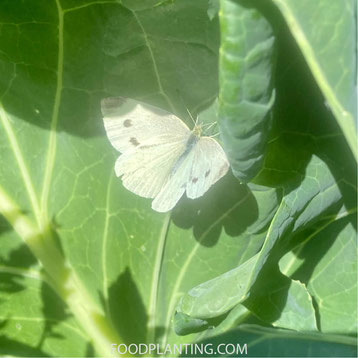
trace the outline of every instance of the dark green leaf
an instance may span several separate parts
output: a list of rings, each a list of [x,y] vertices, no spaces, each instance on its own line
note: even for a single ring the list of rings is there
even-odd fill
[[[219,105],[219,125],[224,147],[228,156],[234,175],[245,183],[254,177],[261,168],[266,147],[270,124],[270,112],[275,96],[272,87],[272,81],[274,61],[274,38],[271,26],[262,14],[254,8],[247,8],[238,1],[234,0],[222,0],[220,13],[221,33],[221,42],[219,72],[220,82]]]

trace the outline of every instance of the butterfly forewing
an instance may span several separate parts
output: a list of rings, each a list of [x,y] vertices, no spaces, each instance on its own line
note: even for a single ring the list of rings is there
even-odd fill
[[[122,176],[123,185],[129,190],[138,195],[149,198],[153,198],[157,195],[168,180],[173,166],[177,158],[184,150],[187,137],[171,135],[163,135],[151,139],[145,142],[135,150],[124,153],[117,160],[115,168],[117,176]]]
[[[145,141],[151,138],[166,134],[173,134],[185,136],[190,134],[190,130],[182,121],[172,114],[168,112],[155,107],[131,99],[121,98],[107,98],[102,101],[101,105],[104,118],[104,125],[108,138],[113,146],[119,151],[123,153],[140,145]]]

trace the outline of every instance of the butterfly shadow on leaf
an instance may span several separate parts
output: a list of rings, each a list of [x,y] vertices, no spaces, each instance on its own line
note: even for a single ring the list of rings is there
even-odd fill
[[[249,225],[255,222],[258,216],[258,206],[256,200],[247,185],[241,183],[229,172],[224,178],[217,183],[201,198],[194,200],[184,197],[173,211],[172,216],[173,223],[177,226],[184,229],[193,228],[193,233],[196,240],[202,245],[208,247],[214,246],[218,241],[223,229],[228,236],[236,237],[243,233]]]

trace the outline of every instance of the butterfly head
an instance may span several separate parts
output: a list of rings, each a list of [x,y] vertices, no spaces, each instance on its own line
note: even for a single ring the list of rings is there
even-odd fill
[[[200,137],[202,135],[203,129],[202,124],[195,124],[193,129],[192,132],[195,136]]]

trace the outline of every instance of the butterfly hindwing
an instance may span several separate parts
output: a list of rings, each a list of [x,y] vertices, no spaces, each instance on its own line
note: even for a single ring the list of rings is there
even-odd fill
[[[201,196],[214,184],[222,177],[226,174],[229,168],[229,164],[224,151],[220,145],[213,138],[207,137],[201,137],[196,144],[195,148],[193,149],[194,155],[192,163],[191,172],[186,187],[186,193],[188,198],[194,199]]]
[[[163,187],[155,198],[152,203],[152,208],[159,212],[165,212],[171,210],[181,198],[185,191],[192,167],[192,160],[194,153],[191,149],[183,159],[178,167],[176,167],[176,161],[171,169],[171,172],[167,182]],[[177,160],[178,161],[180,157],[178,157]],[[185,153],[185,150],[182,152]]]
[[[229,166],[225,153],[219,144],[213,139],[209,137],[200,137],[195,144],[182,160],[179,167],[171,175],[168,181],[163,188],[154,199],[152,205],[153,209],[160,212],[165,212],[171,210],[176,204],[186,190],[187,197],[193,199],[200,197],[216,182],[227,173]]]

